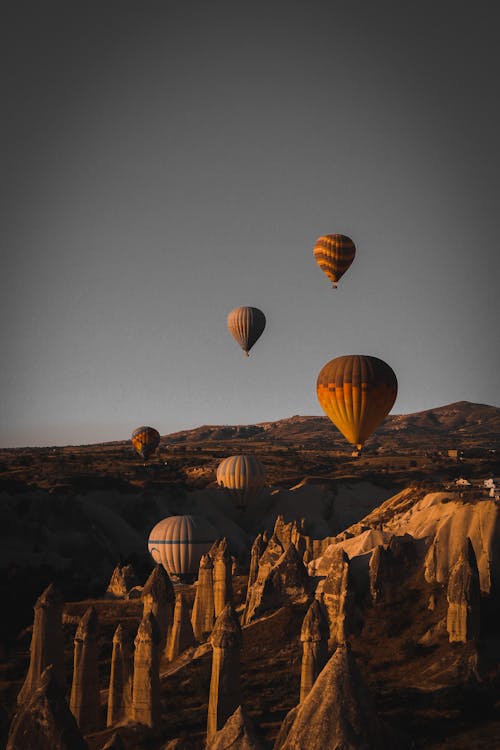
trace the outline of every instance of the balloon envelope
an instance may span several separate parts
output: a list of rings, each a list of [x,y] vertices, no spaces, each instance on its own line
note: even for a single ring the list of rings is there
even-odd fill
[[[222,487],[237,507],[243,509],[254,499],[259,495],[265,483],[265,472],[262,463],[252,455],[236,455],[226,458],[219,464],[216,476],[218,484]]]
[[[389,413],[397,397],[397,378],[391,367],[378,358],[365,355],[348,355],[335,358],[326,364],[319,373],[317,380],[317,396],[323,410],[348,441],[360,449],[369,436],[381,423]]]
[[[266,319],[264,314],[260,309],[253,307],[238,307],[231,311],[228,316],[227,321],[228,328],[231,334],[241,347],[247,356],[250,350],[263,332],[266,324]]]
[[[322,236],[317,239],[313,250],[315,259],[320,268],[333,283],[335,288],[339,280],[348,269],[354,260],[356,249],[354,243],[349,237],[341,234],[330,234]]]
[[[145,460],[155,451],[160,441],[160,434],[156,429],[148,426],[142,426],[133,431],[131,439],[132,444],[138,454]]]
[[[201,557],[209,550],[218,535],[213,526],[205,518],[195,515],[182,515],[178,516],[170,516],[157,523],[150,532],[148,543],[148,549],[155,562],[162,564],[168,574],[183,579],[189,578],[197,575]]]

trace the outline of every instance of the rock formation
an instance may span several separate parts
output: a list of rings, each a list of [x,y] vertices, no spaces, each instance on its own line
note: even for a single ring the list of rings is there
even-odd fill
[[[6,746],[7,750],[88,750],[88,747],[67,704],[63,691],[56,676],[54,667],[50,665],[45,670],[41,676],[37,687],[19,709],[12,722]]]
[[[279,515],[276,520],[273,533],[275,537],[280,543],[285,551],[291,543],[294,545],[302,558],[308,544],[308,539],[304,534],[304,518],[299,521],[295,519],[287,523],[284,522],[283,516]]]
[[[350,572],[350,561],[343,549],[339,547],[335,551],[331,558],[331,565],[327,576],[322,585],[322,600],[326,609],[329,625],[329,633],[328,646],[331,650],[335,645],[345,642],[353,627],[354,611],[354,598]]]
[[[480,589],[479,574],[475,555],[471,540],[467,538],[465,547],[451,571],[448,583],[447,592],[448,607],[447,616],[447,628],[450,642],[464,642],[479,639],[480,611]]]
[[[251,552],[250,571],[249,569],[248,587],[250,587],[255,581],[258,575],[259,563],[260,558],[266,547],[266,543],[264,542],[263,535],[259,533],[252,544]]]
[[[173,660],[183,651],[196,643],[186,601],[183,593],[181,590],[176,596],[173,622],[167,647],[166,656],[169,661]]]
[[[70,708],[82,733],[85,734],[98,729],[100,721],[100,699],[98,665],[99,655],[99,623],[97,613],[94,607],[89,607],[81,619],[76,632],[74,642],[74,659],[73,676],[70,701]]]
[[[215,619],[214,608],[213,575],[213,565],[211,557],[207,554],[204,554],[200,561],[199,571],[195,597],[192,613],[191,622],[196,640],[200,642],[204,641],[212,631]]]
[[[240,651],[242,639],[240,626],[238,618],[230,602],[218,617],[211,635],[210,640],[213,650],[211,679],[208,706],[207,729],[207,743],[224,724],[228,718],[241,703],[240,668]]]
[[[218,549],[215,555],[213,565],[213,580],[215,617],[217,618],[227,604],[232,602],[233,598],[232,581],[232,559],[228,551],[226,542],[226,545],[221,544]]]
[[[159,667],[161,635],[154,615],[150,610],[142,619],[135,639],[134,668],[132,704],[132,719],[138,723],[153,727],[158,725],[160,718],[160,690]]]
[[[303,702],[310,691],[317,677],[326,663],[328,656],[329,625],[323,606],[318,600],[314,599],[307,612],[302,625],[301,634],[301,641],[303,645],[303,652],[301,672],[300,702]]]
[[[154,615],[160,635],[159,647],[161,654],[164,651],[172,624],[175,601],[175,596],[173,586],[169,576],[161,564],[157,564],[144,585],[142,596],[143,604],[143,618],[150,612]]]
[[[369,693],[347,645],[343,644],[338,647],[320,674],[305,700],[286,717],[275,743],[274,750],[325,750],[325,748],[348,750],[381,750],[398,745],[388,743],[373,707]]]
[[[27,700],[38,684],[41,676],[46,667],[53,663],[54,667],[54,677],[64,689],[64,676],[62,614],[63,601],[60,594],[54,585],[50,584],[40,596],[34,606],[34,621],[30,649],[30,660],[28,672],[22,688],[18,695],[17,701],[19,705]]]
[[[133,673],[133,661],[132,642],[129,633],[119,624],[114,634],[109,687],[108,694],[107,725],[108,727],[125,720],[131,716]]]
[[[119,733],[115,732],[109,740],[100,750],[125,750],[125,746],[123,741]]]
[[[122,599],[127,598],[130,591],[139,585],[139,582],[135,573],[133,566],[129,564],[130,565],[121,566],[117,565],[112,574],[106,593],[106,598],[111,598]]]
[[[373,602],[377,603],[383,599],[390,600],[393,591],[398,596],[397,590],[413,571],[418,558],[417,543],[410,534],[399,536],[393,535],[386,549],[383,545],[377,545],[372,553],[369,564],[369,573],[370,591]]]
[[[253,724],[242,706],[238,706],[234,712],[227,720],[222,728],[214,734],[207,744],[206,750],[263,750],[263,746],[257,736]]]

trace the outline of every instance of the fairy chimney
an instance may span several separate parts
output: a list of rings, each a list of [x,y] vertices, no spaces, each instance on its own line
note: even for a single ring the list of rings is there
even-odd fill
[[[38,685],[41,676],[46,667],[53,663],[54,667],[53,676],[60,686],[64,687],[63,635],[62,628],[62,611],[63,603],[61,595],[54,584],[50,584],[43,592],[37,600],[34,606],[34,621],[30,649],[30,661],[27,675],[17,699],[19,705],[29,698],[32,692]]]
[[[181,652],[194,645],[196,641],[195,639],[187,605],[184,594],[181,590],[176,596],[173,622],[167,647],[166,657],[170,661],[174,660]]]
[[[219,730],[241,702],[240,669],[240,652],[242,639],[239,621],[232,604],[228,603],[217,619],[210,640],[213,650],[211,679],[208,706],[207,731],[207,742],[209,742],[215,733]]]
[[[328,658],[328,646],[329,628],[323,605],[316,599],[314,599],[307,612],[302,625],[301,634],[301,641],[303,645],[303,651],[301,672],[300,703],[304,700],[310,691],[317,677],[323,668]]]
[[[98,665],[99,647],[99,623],[97,613],[94,607],[89,607],[81,619],[76,632],[74,642],[74,660],[73,677],[70,701],[70,708],[76,719],[78,725],[83,734],[99,729],[100,709],[100,699]]]
[[[161,564],[157,564],[144,585],[142,596],[143,604],[143,618],[150,612],[154,615],[159,630],[160,638],[159,644],[160,654],[164,651],[172,624],[175,601],[175,596],[173,586],[169,576]]]
[[[117,723],[122,722],[130,717],[132,701],[133,667],[133,661],[132,640],[129,633],[119,624],[114,634],[109,687],[108,694],[107,725],[109,727]]]
[[[151,727],[156,727],[160,719],[160,690],[159,667],[161,635],[154,615],[150,610],[143,618],[139,626],[135,640],[133,687],[132,702],[132,717],[135,722]]]
[[[349,570],[349,558],[340,546],[335,552],[327,576],[322,585],[322,599],[327,613],[329,624],[329,650],[336,645],[345,641],[352,627],[354,605]]]
[[[450,573],[447,590],[448,609],[447,614],[447,628],[450,642],[465,642],[479,638],[480,583],[476,557],[470,538],[467,538],[465,546]]]
[[[128,564],[123,566],[117,565],[113,571],[105,596],[106,598],[119,599],[127,598],[129,591],[140,584],[139,582],[132,565]]]
[[[241,704],[228,719],[220,730],[215,733],[207,744],[206,750],[263,750],[263,746],[257,736],[253,723]]]
[[[191,620],[194,634],[197,641],[201,642],[205,640],[212,631],[215,619],[214,610],[213,569],[213,564],[210,555],[204,554],[200,561],[198,579],[196,587],[196,591]]]
[[[228,603],[232,602],[233,598],[232,581],[232,559],[227,548],[227,541],[225,545],[223,539],[217,550],[214,558],[213,577],[214,603],[215,617],[217,618]]]

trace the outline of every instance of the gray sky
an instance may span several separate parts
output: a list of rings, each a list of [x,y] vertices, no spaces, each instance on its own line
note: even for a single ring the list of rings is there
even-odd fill
[[[417,411],[462,399],[499,405],[498,295],[499,105],[497,87],[499,56],[494,3],[402,2],[138,2],[80,2],[10,3],[2,27],[4,112],[2,126],[2,365],[0,369],[0,446],[79,443],[126,438],[135,426],[149,423],[164,433],[205,423],[247,423],[320,412],[314,383],[321,367],[335,356],[357,352],[381,357],[394,368],[400,384],[394,413]],[[357,244],[357,258],[335,292],[313,260],[312,247],[319,234],[347,233]],[[226,330],[226,314],[237,305],[259,306],[267,315],[268,327],[247,360]]]

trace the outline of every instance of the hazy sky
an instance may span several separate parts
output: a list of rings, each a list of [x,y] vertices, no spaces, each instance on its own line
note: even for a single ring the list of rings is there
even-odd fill
[[[394,413],[415,411],[463,399],[499,405],[499,159],[498,30],[492,2],[237,2],[110,0],[57,2],[12,2],[3,12],[2,217],[0,437],[1,446],[78,443],[127,438],[134,427],[149,423],[165,433],[206,423],[246,423],[321,412],[314,393],[317,374],[327,361],[342,354],[361,353],[379,356],[393,366],[400,384]],[[312,248],[318,235],[337,232],[353,237],[358,256],[335,292],[312,258]],[[260,306],[268,318],[267,329],[247,360],[226,330],[226,315],[236,305]]]

